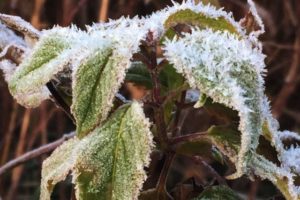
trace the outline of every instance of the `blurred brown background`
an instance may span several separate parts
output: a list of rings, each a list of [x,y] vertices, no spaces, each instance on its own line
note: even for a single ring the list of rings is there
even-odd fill
[[[267,66],[266,90],[271,102],[273,113],[280,121],[281,129],[300,131],[300,50],[300,0],[256,0],[258,11],[266,25],[266,32],[262,37]],[[116,19],[123,15],[128,16],[144,16],[171,4],[170,0],[44,0],[0,0],[0,13],[18,15],[30,22],[38,29],[45,29],[50,28],[57,24],[63,26],[67,26],[73,23],[84,29],[85,25],[89,25],[100,20],[104,21],[108,18]],[[30,150],[59,138],[65,133],[74,130],[74,126],[64,113],[56,107],[49,101],[45,102],[38,108],[29,110],[17,105],[9,93],[5,82],[0,71],[0,165]],[[0,196],[4,199],[19,200],[38,199],[41,163],[45,157],[41,157],[16,168],[0,177]],[[227,10],[232,11],[238,21],[249,11],[245,0],[220,0],[220,4]],[[59,184],[55,190],[54,199],[70,199],[71,189],[68,179],[65,184]]]

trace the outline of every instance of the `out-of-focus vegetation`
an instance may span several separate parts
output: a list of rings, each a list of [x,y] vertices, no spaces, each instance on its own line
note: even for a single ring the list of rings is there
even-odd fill
[[[279,121],[282,129],[294,130],[299,132],[300,128],[300,69],[300,25],[300,2],[296,0],[261,0],[256,2],[258,7],[258,11],[266,26],[266,32],[262,37],[267,66],[266,89],[273,108],[273,113]],[[152,12],[163,8],[167,5],[171,5],[171,1],[146,0],[37,0],[0,0],[0,12],[20,16],[38,29],[45,29],[50,28],[54,25],[67,26],[73,23],[83,29],[87,25],[100,21],[105,21],[109,18],[115,19],[124,15],[132,17],[136,15],[144,16]],[[12,159],[30,150],[59,138],[65,133],[74,129],[74,125],[62,111],[49,102],[44,102],[38,109],[25,109],[17,104],[8,92],[7,85],[1,75],[0,84],[0,107],[1,111],[0,120],[0,166]],[[14,169],[0,177],[0,197],[10,200],[19,199],[37,199],[39,191],[41,162],[46,156],[31,161]],[[170,192],[175,191],[182,191],[182,200],[186,194],[190,192],[190,183],[200,186],[208,183],[200,181],[207,180],[205,171],[209,171],[206,165],[199,161],[188,160],[179,156],[174,161],[171,175],[168,181],[167,188]],[[249,191],[251,199],[251,191],[258,188],[257,193],[261,198],[278,193],[276,199],[280,199],[280,193],[270,184],[257,180],[252,183],[244,178],[230,182],[231,186],[241,191]],[[220,5],[233,12],[237,20],[245,16],[249,10],[244,0],[219,0]],[[55,189],[53,199],[70,199],[71,190],[71,183],[68,179],[64,184],[59,184]],[[203,116],[203,121],[199,128],[206,130],[209,124],[213,119],[207,119],[203,109],[195,113],[187,113],[186,120],[193,119],[193,115]],[[150,170],[161,171],[163,159],[160,155],[154,153],[152,158],[155,162],[150,166]],[[152,177],[144,184],[144,188],[151,188],[158,177]],[[184,174],[179,173],[183,167],[188,168]],[[215,165],[217,170],[225,170],[219,165]],[[183,127],[183,131],[188,132],[189,127]],[[217,150],[215,156],[219,156]],[[176,185],[173,183],[181,183]]]

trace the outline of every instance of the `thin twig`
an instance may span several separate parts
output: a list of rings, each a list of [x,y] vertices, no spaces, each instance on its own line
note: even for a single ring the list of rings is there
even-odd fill
[[[75,125],[75,120],[71,113],[70,107],[61,96],[57,91],[55,87],[51,81],[46,84],[46,85],[51,94],[51,95],[53,98],[55,102],[67,115],[73,122]]]
[[[30,125],[30,121],[31,111],[30,109],[26,109],[24,114],[22,124],[19,138],[17,146],[15,155],[18,156],[22,155],[25,150],[26,146],[26,139],[28,132],[28,130]],[[18,188],[21,176],[24,168],[22,167],[24,166],[19,166],[12,171],[11,181],[11,185],[8,192],[7,197],[8,200],[13,199],[15,199],[15,195]]]
[[[33,13],[31,19],[31,23],[34,27],[38,29],[42,28],[41,23],[40,17],[41,13],[45,0],[35,0],[34,8]]]
[[[197,133],[189,134],[177,137],[171,139],[170,144],[177,144],[183,142],[192,141],[196,139],[203,138],[207,135],[207,132],[199,132]]]
[[[12,141],[13,132],[15,128],[16,123],[18,114],[18,107],[19,107],[17,103],[15,102],[13,102],[13,106],[9,122],[8,130],[5,136],[4,141],[4,147],[2,153],[1,161],[0,163],[3,164],[6,162],[8,157]]]
[[[255,179],[252,183],[251,181],[251,186],[250,190],[248,194],[248,200],[255,200],[256,198],[257,191],[260,181],[261,180],[257,177],[255,177]]]
[[[105,22],[107,19],[109,4],[109,0],[101,0],[101,5],[99,15],[98,21]]]
[[[10,161],[1,167],[0,168],[0,176],[9,170],[28,161],[38,157],[46,153],[48,153],[54,150],[55,149],[65,141],[75,136],[75,132],[71,132],[73,133],[66,134],[61,138],[53,142],[46,145],[44,145],[38,148],[28,152]]]
[[[64,19],[64,24],[62,24],[66,26],[71,24],[75,16],[78,12],[80,9],[81,8],[87,3],[87,0],[80,0],[73,10],[72,10],[68,16],[67,15],[65,21]]]
[[[173,160],[175,156],[175,153],[171,152],[166,154],[166,158],[158,181],[157,186],[158,199],[166,199],[163,197],[168,196],[171,200],[172,198],[168,193],[166,189],[167,178],[168,176],[169,170],[172,164]]]
[[[293,59],[292,64],[287,75],[285,79],[285,84],[282,88],[278,95],[276,100],[274,103],[273,109],[275,117],[280,117],[283,111],[284,106],[285,107],[290,96],[295,90],[297,85],[297,77],[299,69],[299,63],[300,51],[294,51]],[[298,31],[298,34],[294,44],[294,48],[296,49],[300,47],[300,31]]]
[[[223,185],[227,185],[227,183],[225,179],[216,172],[216,170],[212,167],[200,156],[194,156],[193,159],[199,164],[200,164],[207,169],[209,173],[215,177],[219,184]]]

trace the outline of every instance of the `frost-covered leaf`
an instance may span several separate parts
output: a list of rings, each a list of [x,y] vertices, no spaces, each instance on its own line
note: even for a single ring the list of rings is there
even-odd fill
[[[65,142],[60,146],[43,162],[42,171],[41,190],[40,195],[40,199],[43,200],[50,200],[51,194],[53,190],[55,185],[59,182],[64,180],[69,173],[73,168],[76,156],[76,154],[74,154],[74,150],[79,141],[76,137]]]
[[[93,26],[88,32],[90,37],[92,38],[89,42],[87,53],[83,54],[83,59],[79,59],[79,65],[75,67],[73,75],[73,103],[71,108],[76,120],[77,126],[77,133],[79,137],[81,137],[87,134],[106,119],[109,112],[113,104],[113,100],[120,87],[122,82],[124,81],[127,69],[131,66],[131,59],[134,53],[138,51],[141,40],[146,36],[148,30],[141,26],[141,21],[137,19],[130,20],[121,19],[107,24],[101,24]]]
[[[119,86],[121,80],[119,80],[117,75],[119,68],[114,68],[117,64],[112,56],[112,50],[105,46],[90,52],[90,53],[81,63],[73,78],[74,79],[73,92],[73,98],[72,111],[75,117],[77,125],[77,133],[80,138],[85,135],[96,126],[105,119],[110,109],[112,103],[111,101],[114,96],[114,92],[112,95],[113,88]]]
[[[191,87],[196,88],[211,98],[216,102],[223,104],[238,111],[240,119],[240,124],[239,129],[242,133],[241,146],[237,168],[237,174],[240,175],[246,172],[247,163],[255,151],[258,144],[258,138],[261,132],[262,122],[262,110],[263,87],[262,74],[264,70],[264,56],[259,49],[253,48],[252,43],[246,40],[241,40],[234,35],[227,32],[214,31],[210,29],[203,30],[195,29],[191,34],[185,34],[184,37],[177,40],[167,41],[165,44],[165,55],[178,71],[184,75]]]
[[[71,41],[75,38],[73,30],[66,28],[56,28],[45,32],[30,54],[19,66],[9,82],[9,88],[12,94],[17,100],[21,104],[28,107],[34,107],[38,106],[40,102],[48,97],[48,93],[45,85],[55,74],[62,70],[68,63],[71,58],[74,54],[71,48]]]
[[[184,9],[186,10],[180,10],[177,12],[169,16],[169,17],[165,22],[165,27],[168,28],[173,27],[178,24],[186,24],[199,27],[200,28],[210,28],[216,31],[216,30],[220,30],[224,31],[226,30],[232,33],[236,34],[237,32],[234,26],[224,18],[223,17],[215,18],[210,17],[202,13],[197,13],[189,9]]]
[[[224,186],[213,186],[211,187],[206,189],[197,197],[192,200],[226,200],[240,200],[241,198],[232,190],[228,187]]]
[[[126,105],[115,112],[107,122],[103,126],[96,129],[90,134],[82,139],[77,154],[78,156],[76,162],[74,174],[74,181],[76,185],[76,195],[78,199],[92,199],[105,200],[114,199],[119,200],[124,199],[137,199],[140,190],[146,175],[143,168],[149,164],[149,157],[152,145],[152,136],[149,127],[150,125],[144,114],[140,104],[135,102],[130,105]]]

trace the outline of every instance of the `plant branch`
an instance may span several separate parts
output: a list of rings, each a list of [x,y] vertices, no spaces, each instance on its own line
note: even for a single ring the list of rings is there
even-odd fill
[[[52,96],[55,102],[67,115],[73,122],[75,125],[75,120],[71,113],[69,105],[65,102],[65,101],[60,95],[57,91],[55,87],[51,81],[46,84],[46,85]]]
[[[297,86],[297,78],[299,70],[299,62],[300,51],[294,50],[294,52],[292,64],[287,75],[285,79],[285,84],[282,88],[278,95],[273,107],[274,114],[276,118],[280,117],[285,107],[290,96],[295,90]],[[294,45],[294,49],[299,49],[300,45],[300,31],[298,31],[298,35],[295,41]]]
[[[99,10],[99,14],[98,21],[103,22],[107,20],[108,11],[109,5],[109,0],[102,0],[101,2],[101,6]]]
[[[166,159],[164,163],[163,168],[160,175],[157,185],[158,200],[159,199],[164,199],[165,195],[172,199],[172,198],[168,193],[166,189],[167,178],[168,176],[169,170],[173,161],[174,157],[175,157],[175,153],[171,152],[166,154]]]
[[[157,53],[156,51],[157,41],[154,40],[152,31],[151,33],[150,31],[147,36],[146,40],[141,47],[142,52],[139,56],[140,60],[145,64],[146,64],[151,76],[152,81],[153,85],[152,94],[152,100],[155,106],[153,107],[154,109],[154,117],[155,123],[157,126],[157,130],[158,138],[163,149],[167,149],[168,147],[168,142],[169,140],[167,134],[167,127],[165,123],[163,104],[161,96],[161,84],[159,78],[159,72],[157,60]]]
[[[181,143],[182,142],[193,141],[193,140],[205,137],[208,133],[209,132],[199,132],[197,133],[189,134],[177,137],[171,139],[170,143],[174,145],[175,144]]]
[[[9,170],[28,161],[38,157],[46,153],[48,153],[52,151],[62,144],[65,141],[75,136],[75,132],[71,132],[73,133],[66,134],[61,138],[53,142],[28,152],[10,161],[4,165],[0,167],[0,176],[2,175]]]
[[[200,156],[194,156],[193,159],[199,164],[200,164],[208,170],[210,174],[214,176],[218,182],[219,184],[223,185],[227,185],[226,180],[216,172],[216,170],[212,167]]]

